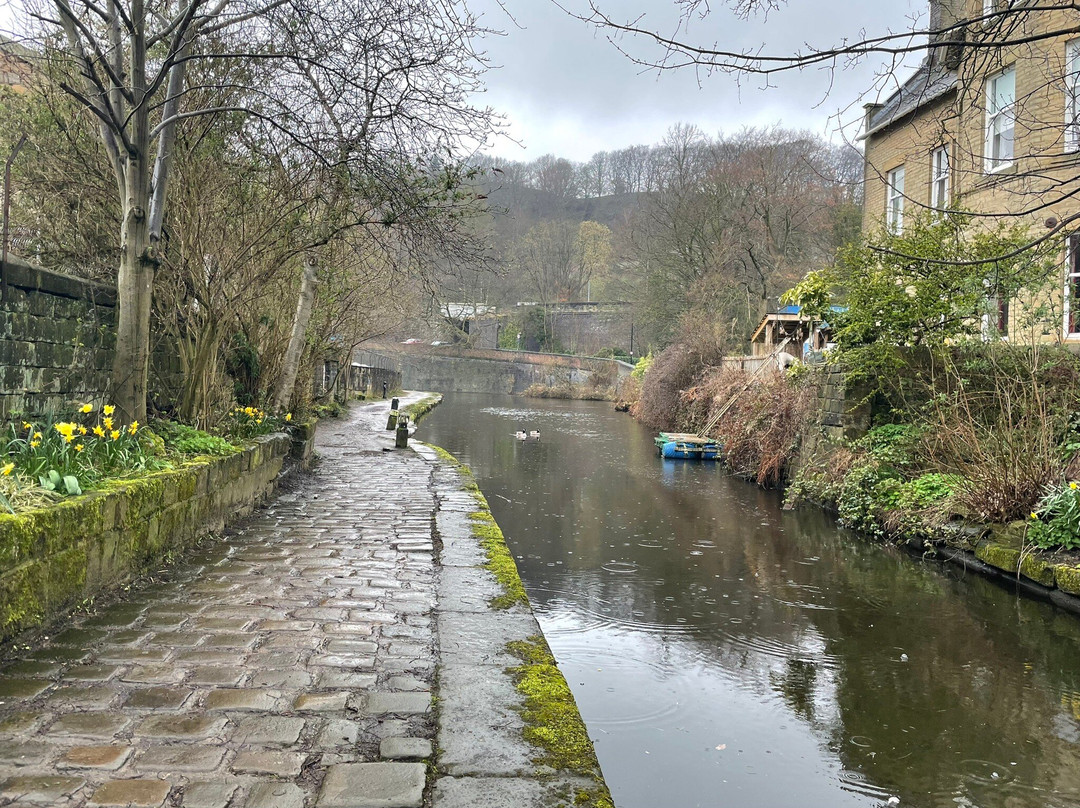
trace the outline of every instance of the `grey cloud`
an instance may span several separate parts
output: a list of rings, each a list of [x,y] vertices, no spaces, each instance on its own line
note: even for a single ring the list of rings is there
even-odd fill
[[[524,29],[510,23],[495,0],[474,0],[469,7],[485,14],[485,21],[507,33],[484,43],[492,61],[502,66],[488,74],[485,101],[505,114],[512,134],[524,142],[525,151],[503,140],[490,151],[511,159],[530,159],[548,152],[582,161],[595,151],[657,141],[669,126],[681,121],[696,124],[708,132],[734,131],[746,125],[776,124],[828,134],[835,129],[837,112],[843,122],[857,121],[862,97],[883,67],[878,57],[831,73],[819,68],[774,77],[766,88],[761,77],[708,74],[690,69],[659,73],[636,66],[594,29],[568,16],[550,0],[503,0]],[[891,3],[844,0],[793,0],[764,20],[740,21],[713,2],[714,13],[706,20],[694,21],[685,37],[701,44],[719,41],[726,47],[764,47],[771,52],[790,52],[811,45],[828,45],[870,33],[907,30],[913,18],[925,13],[926,0],[895,0]],[[612,12],[628,18],[645,11],[645,23],[670,32],[676,23],[673,0],[602,0]],[[642,53],[641,45],[625,40],[622,45]]]

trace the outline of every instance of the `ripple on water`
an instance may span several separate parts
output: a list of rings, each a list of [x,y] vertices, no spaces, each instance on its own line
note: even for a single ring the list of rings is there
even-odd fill
[[[1012,782],[1015,778],[1012,768],[1008,765],[979,759],[969,759],[960,762],[958,772],[965,781],[979,785],[1001,785]]]
[[[868,782],[863,773],[847,770],[841,770],[838,779],[842,790],[880,800],[884,805],[890,797],[895,796],[892,792]]]
[[[601,565],[601,569],[611,573],[628,574],[638,571],[641,566],[634,562],[616,561],[613,560]]]
[[[736,633],[738,627],[743,621],[739,618],[731,618],[728,624],[731,628],[719,627],[719,633],[725,646],[734,651],[753,654],[768,658],[779,660],[796,659],[814,664],[826,670],[836,670],[839,665],[837,657],[822,651],[812,650],[796,643],[751,633],[743,634]]]
[[[944,788],[930,792],[931,804],[935,808],[952,808],[988,804],[1012,804],[1023,805],[1068,806],[1080,805],[1080,795],[1075,788],[1056,789],[1018,780],[1012,765],[978,759],[968,759],[960,762],[956,769],[956,776],[950,784],[952,788]]]

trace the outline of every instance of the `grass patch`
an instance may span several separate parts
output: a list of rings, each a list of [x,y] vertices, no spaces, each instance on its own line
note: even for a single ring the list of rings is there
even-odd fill
[[[525,698],[522,714],[525,723],[524,738],[543,751],[534,763],[592,778],[597,788],[577,791],[572,804],[592,808],[615,808],[610,794],[603,782],[594,748],[572,694],[543,637],[534,636],[524,640],[507,643],[507,651],[522,661],[522,665],[510,669],[517,689]]]

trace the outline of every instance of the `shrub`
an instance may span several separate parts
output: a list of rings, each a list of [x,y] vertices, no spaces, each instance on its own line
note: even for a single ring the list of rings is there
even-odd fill
[[[1002,347],[980,351],[979,362],[985,365],[973,380],[970,359],[967,366],[953,362],[947,365],[939,392],[923,410],[926,421],[923,444],[929,466],[934,470],[963,478],[954,488],[954,500],[967,515],[980,520],[1007,522],[1028,516],[1048,488],[1066,477],[1070,456],[1061,450],[1069,432],[1069,417],[1076,394],[1076,385],[1054,381],[1064,376],[1060,369],[1072,366],[1053,351]]]
[[[690,431],[702,432],[723,407],[727,409],[708,435],[723,444],[725,460],[735,473],[754,480],[761,486],[775,486],[783,478],[809,420],[816,410],[816,398],[811,387],[791,380],[777,370],[754,377],[742,370],[722,369],[713,372],[700,384],[685,392],[679,399],[680,424]]]
[[[680,394],[694,386],[701,374],[712,366],[721,364],[722,354],[718,349],[707,354],[678,343],[668,347],[654,359],[644,379],[639,400],[634,414],[646,425],[658,429],[670,428],[684,420],[679,410]]]
[[[631,373],[631,378],[642,382],[653,363],[654,358],[651,351],[645,355],[640,357]]]
[[[1075,482],[1071,482],[1067,485],[1049,487],[1031,515],[1032,519],[1028,527],[1028,537],[1036,546],[1046,549],[1062,548],[1067,549],[1080,549],[1080,486]]]

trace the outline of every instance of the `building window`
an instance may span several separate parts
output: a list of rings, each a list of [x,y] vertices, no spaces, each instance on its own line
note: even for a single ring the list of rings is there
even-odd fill
[[[1080,151],[1080,39],[1076,39],[1066,43],[1065,84],[1065,151],[1070,153]]]
[[[988,173],[1000,170],[1012,164],[1014,155],[1015,104],[1015,69],[1009,69],[988,79],[986,83],[986,116],[985,169]]]
[[[1080,338],[1080,233],[1074,233],[1069,236],[1067,244],[1066,259],[1066,272],[1064,292],[1064,337]]]
[[[931,155],[931,207],[936,210],[945,210],[949,205],[950,179],[950,162],[948,148],[942,147],[933,151]]]
[[[905,168],[901,166],[887,173],[886,202],[887,206],[886,215],[886,223],[889,230],[894,233],[899,234],[903,227],[904,187]]]
[[[984,17],[995,13],[997,4],[997,0],[983,0],[982,7],[982,13]]]

